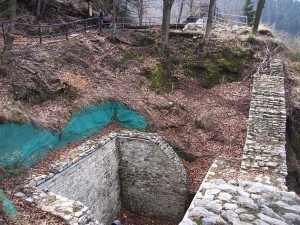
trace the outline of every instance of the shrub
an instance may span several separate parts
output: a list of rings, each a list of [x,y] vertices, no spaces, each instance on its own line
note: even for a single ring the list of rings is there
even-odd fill
[[[293,56],[292,54],[293,60],[298,61],[300,62],[300,51],[293,52]],[[299,65],[298,66],[299,68]]]
[[[255,44],[257,41],[257,39],[253,33],[249,33],[248,37],[247,38],[247,42],[249,42],[251,44]]]

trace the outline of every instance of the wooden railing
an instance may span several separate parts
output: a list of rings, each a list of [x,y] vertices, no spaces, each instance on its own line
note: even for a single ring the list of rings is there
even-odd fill
[[[9,33],[15,36],[20,36],[26,38],[38,38],[41,44],[45,38],[49,38],[59,36],[65,36],[66,39],[68,39],[69,35],[75,33],[87,32],[87,30],[93,29],[97,29],[101,32],[103,20],[102,22],[98,17],[94,17],[90,18],[56,24],[30,24],[14,22],[14,28],[12,32],[9,32],[9,28],[11,25],[11,21],[7,21],[1,22],[1,36],[3,36],[8,33]]]
[[[84,19],[61,23],[51,24],[31,24],[15,22],[13,24],[14,27],[13,32],[9,32],[9,28],[13,23],[10,21],[4,21],[0,22],[1,34],[0,36],[3,37],[8,33],[13,34],[11,35],[27,38],[38,38],[41,45],[44,39],[49,38],[60,36],[64,36],[67,41],[71,34],[78,33],[85,33],[89,30],[97,30],[99,34],[102,32],[102,28],[109,27],[109,22],[102,21],[99,17],[93,17],[91,18]],[[120,17],[116,17],[116,24],[118,29],[122,29],[129,28],[136,29],[141,28],[145,29],[162,24],[162,17],[156,17],[144,18],[142,25],[138,24],[138,18]],[[214,20],[217,22],[224,22],[228,24],[241,26],[247,25],[247,17],[243,16],[223,14],[219,13]],[[172,17],[170,21],[172,28],[178,29],[183,27],[183,25],[175,23],[180,19],[177,17]]]
[[[19,36],[25,38],[38,38],[41,45],[44,39],[49,38],[60,36],[64,36],[67,41],[71,34],[78,33],[85,33],[89,30],[97,30],[100,34],[103,28],[109,28],[110,23],[102,20],[98,17],[89,18],[62,23],[50,24],[31,24],[14,22],[13,25],[14,28],[12,32],[9,32],[9,28],[13,23],[10,21],[4,21],[0,23],[1,31],[1,35],[3,38],[5,34],[9,33],[15,36]],[[117,17],[116,20],[116,24],[118,29],[123,29],[129,27],[137,27],[139,22],[136,22],[135,18]],[[150,27],[149,19],[145,19],[143,25]]]

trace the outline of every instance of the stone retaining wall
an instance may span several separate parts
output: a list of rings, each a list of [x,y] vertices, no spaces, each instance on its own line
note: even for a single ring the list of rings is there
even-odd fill
[[[123,207],[131,211],[141,215],[153,216],[167,219],[180,221],[185,212],[186,202],[187,198],[186,185],[184,182],[179,182],[181,169],[177,167],[173,163],[163,151],[161,151],[159,146],[147,140],[119,138],[118,147],[120,154],[120,172],[122,203]],[[172,151],[171,146],[163,146],[169,148],[170,152]]]
[[[300,198],[293,192],[286,192],[287,188],[285,184],[285,177],[287,173],[285,150],[285,126],[286,120],[283,65],[281,61],[277,60],[273,60],[270,64],[270,74],[255,74],[254,77],[247,132],[247,136],[242,159],[233,159],[219,158],[214,161],[184,217],[180,225],[195,225],[200,224],[205,225],[220,224],[246,225],[250,224],[265,225],[271,224],[274,225],[281,225],[300,224]],[[234,170],[239,173],[234,176]]]
[[[285,142],[286,116],[285,102],[284,81],[283,64],[279,61],[275,60],[271,62],[270,69],[270,74],[255,74],[254,77],[248,124],[246,141],[243,153],[243,159],[242,161],[240,179],[263,183],[269,185],[273,185],[283,190],[287,189],[285,185],[285,177],[287,173],[286,159]]]
[[[113,139],[101,148],[71,166],[47,181],[37,187],[41,189],[47,188],[51,192],[79,201],[90,208],[95,218],[105,224],[108,224],[116,218],[121,208],[120,190],[118,166],[119,160],[118,152],[115,147],[116,143],[116,139]]]
[[[170,219],[180,219],[185,212],[186,200],[187,195],[185,170],[180,160],[171,147],[158,136],[151,134],[125,132],[120,134],[113,133],[99,139],[88,141],[71,151],[60,160],[49,165],[54,172],[47,174],[37,174],[33,169],[29,171],[31,175],[26,181],[21,191],[15,194],[29,203],[36,205],[44,210],[61,217],[70,224],[87,224],[92,225],[97,224],[108,225],[115,219],[121,207],[131,207],[131,211],[150,216],[162,217]]]

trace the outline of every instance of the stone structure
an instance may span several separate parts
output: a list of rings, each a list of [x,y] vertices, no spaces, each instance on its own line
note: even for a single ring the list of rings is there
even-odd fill
[[[181,164],[174,164],[172,160],[168,159],[166,152],[161,151],[159,148],[168,149],[171,157],[175,159],[172,148],[167,144],[157,145],[147,140],[119,138],[118,147],[120,154],[120,169],[119,171],[121,183],[121,193],[122,205],[127,209],[138,214],[158,217],[173,220],[180,221],[185,211],[186,203],[186,186],[182,178],[183,177]]]
[[[234,224],[238,225],[257,224],[266,225],[271,224],[277,225],[300,224],[300,198],[293,192],[287,192],[287,188],[285,184],[285,177],[287,173],[285,154],[285,126],[286,118],[284,88],[284,75],[282,62],[274,59],[270,64],[270,74],[254,74],[253,87],[249,116],[247,132],[247,136],[242,159],[237,159],[219,158],[215,160],[194,198],[180,225]]]
[[[254,181],[276,186],[280,189],[285,190],[285,177],[287,173],[286,159],[285,142],[286,116],[285,103],[284,80],[283,66],[281,62],[273,61],[270,67],[270,75],[266,74],[255,74],[253,81],[253,85],[248,124],[246,141],[243,154],[242,167],[240,179]]]
[[[184,210],[186,190],[185,185],[186,178],[183,166],[179,159],[169,146],[158,137],[148,134],[136,134],[132,133],[120,134],[113,134],[100,139],[89,141],[70,152],[66,159],[52,164],[52,169],[58,174],[53,179],[54,173],[43,175],[33,173],[23,188],[23,192],[16,193],[17,196],[24,198],[27,202],[36,204],[44,210],[60,216],[71,224],[100,224],[97,220],[93,219],[92,212],[106,225],[122,206],[140,214],[153,215],[170,219],[178,219]],[[300,198],[293,192],[288,192],[285,183],[285,177],[287,173],[285,154],[285,122],[286,118],[284,88],[284,77],[282,61],[274,60],[270,63],[270,74],[254,74],[252,97],[249,114],[247,136],[242,159],[219,158],[214,161],[198,191],[195,196],[180,225],[196,225],[225,224],[244,225],[253,224],[266,225],[270,224],[281,225],[300,224]],[[38,190],[37,185],[48,188],[58,193],[64,193],[67,197],[55,194],[46,189]],[[79,193],[87,190],[94,194],[85,196]],[[75,190],[75,196],[70,193],[67,188]],[[106,207],[112,202],[114,207]]]
[[[119,161],[118,154],[115,147],[117,140],[113,139],[98,150],[84,158],[77,163],[64,170],[59,174],[38,186],[38,188],[43,189],[47,188],[51,192],[79,201],[90,208],[94,216],[97,220],[107,224],[115,219],[121,208],[119,177],[118,164]]]
[[[115,219],[121,207],[128,207],[131,211],[148,216],[156,216],[179,221],[185,212],[187,195],[186,184],[186,175],[184,167],[172,148],[159,137],[153,134],[131,133],[126,132],[121,134],[114,133],[96,140],[91,140],[72,150],[61,161],[53,162],[50,166],[54,173],[44,174],[37,174],[31,169],[31,175],[25,183],[23,191],[15,194],[30,203],[35,204],[42,209],[64,218],[70,224],[87,224],[91,225],[100,223],[104,225],[109,224]]]

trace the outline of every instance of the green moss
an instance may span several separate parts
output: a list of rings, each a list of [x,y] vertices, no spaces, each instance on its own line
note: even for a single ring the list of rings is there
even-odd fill
[[[73,205],[72,209],[73,207],[73,211],[74,213],[80,211],[81,207],[80,205]]]
[[[250,42],[248,43],[253,44],[257,43],[257,39],[255,35],[253,33],[249,33],[249,34],[247,38],[247,42]]]
[[[202,221],[201,218],[197,218],[199,219],[194,219],[193,222],[194,222],[198,225],[202,225]]]
[[[64,215],[68,215],[72,213],[71,212],[67,210],[65,210],[63,211]]]
[[[135,58],[135,56],[133,52],[131,51],[127,51],[123,56],[118,62],[119,65],[122,65],[126,62]]]
[[[164,86],[165,80],[165,78],[163,68],[161,64],[157,64],[151,69],[150,74],[150,87],[159,92],[161,91],[163,86]]]
[[[245,49],[238,45],[239,46],[231,47],[228,46],[223,49],[221,53],[217,54],[216,58],[217,64],[218,62],[219,67],[221,67],[224,72],[234,73],[235,74],[241,74],[245,68],[249,66],[247,62],[248,57],[248,53]],[[236,77],[230,75],[229,80],[232,81],[236,80]]]
[[[204,62],[204,66],[206,70],[206,73],[203,74],[201,81],[201,85],[206,88],[211,88],[216,85],[221,83],[226,82],[217,67],[213,63],[210,59],[206,59]]]
[[[298,65],[297,63],[296,70],[299,74],[300,72],[300,62]]]
[[[160,105],[157,105],[155,108],[159,110],[171,110],[174,106],[172,102],[166,102],[168,103],[164,103]]]
[[[55,196],[49,196],[45,202],[44,204],[47,205],[51,205],[52,204],[57,200]]]
[[[294,61],[299,61],[300,63],[300,51],[297,51],[292,53],[292,57]]]

